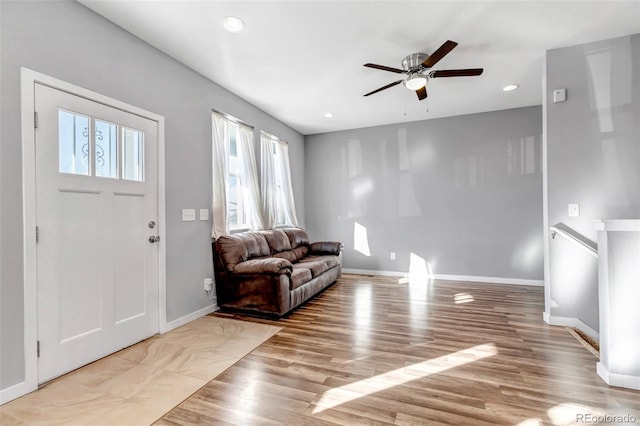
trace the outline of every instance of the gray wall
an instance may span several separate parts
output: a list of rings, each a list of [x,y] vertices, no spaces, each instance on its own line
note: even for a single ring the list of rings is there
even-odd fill
[[[307,227],[312,237],[339,240],[345,244],[344,261],[345,268],[409,272],[411,253],[415,254],[414,267],[424,260],[434,274],[441,274],[543,280],[541,137],[541,106],[523,108],[305,136],[307,207]],[[355,228],[366,229],[370,255],[358,245],[353,233]],[[397,252],[396,261],[390,260],[390,252]]]
[[[1,317],[0,332],[0,388],[4,389],[24,380],[23,332],[22,207],[19,67],[23,66],[86,88],[162,115],[166,118],[167,320],[171,321],[210,305],[203,289],[203,277],[212,276],[210,222],[180,222],[181,208],[208,208],[211,200],[211,108],[227,112],[256,127],[256,133],[263,129],[289,142],[293,183],[299,218],[304,219],[304,141],[300,134],[217,85],[187,68],[76,2],[20,2],[0,1],[1,69],[1,191],[2,197],[0,231],[1,235],[0,282]]]
[[[597,236],[593,223],[593,219],[640,219],[640,34],[599,42],[547,51],[546,58],[547,101],[545,107],[547,135],[548,224],[562,223],[578,234],[595,243]],[[564,240],[558,238],[549,241],[547,296],[546,312],[552,316],[577,318],[598,331],[598,305],[597,260]],[[561,88],[568,89],[567,102],[553,104],[552,91]],[[568,217],[567,203],[580,203],[580,217]]]

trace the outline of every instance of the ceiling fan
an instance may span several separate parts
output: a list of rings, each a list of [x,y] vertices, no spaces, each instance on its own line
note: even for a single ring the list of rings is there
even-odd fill
[[[423,53],[416,53],[406,56],[402,61],[402,69],[369,63],[363,65],[366,67],[373,68],[400,74],[406,74],[406,77],[377,89],[364,95],[368,96],[402,83],[409,89],[415,91],[420,101],[427,97],[426,85],[429,79],[434,78],[472,76],[477,76],[482,74],[483,68],[430,71],[431,68],[453,49],[459,44],[449,39],[439,47],[434,53],[430,55]]]

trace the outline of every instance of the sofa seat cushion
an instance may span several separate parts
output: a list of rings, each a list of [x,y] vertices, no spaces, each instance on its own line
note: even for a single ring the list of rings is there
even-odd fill
[[[307,256],[300,261],[294,265],[294,270],[296,267],[303,268],[307,268],[311,270],[312,277],[314,278],[320,275],[339,264],[339,260],[337,256]]]
[[[340,264],[340,260],[338,256],[328,255],[309,255],[300,260],[298,263],[304,264],[305,263],[325,263],[328,268],[324,270],[330,269]]]
[[[312,280],[312,274],[310,269],[306,267],[302,267],[294,265],[292,273],[290,279],[290,290],[293,290],[303,285],[308,282]]]

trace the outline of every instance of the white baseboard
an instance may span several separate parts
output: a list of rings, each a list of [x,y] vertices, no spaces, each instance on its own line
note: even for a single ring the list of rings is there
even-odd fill
[[[370,275],[388,276],[401,277],[405,277],[409,275],[403,272],[393,271],[371,270],[357,269],[343,268],[341,272],[349,274]]]
[[[613,386],[637,390],[640,390],[640,376],[634,376],[615,373],[609,372],[607,368],[599,361],[597,364],[597,373],[608,385]]]
[[[38,388],[36,384],[35,388],[26,381],[22,381],[5,389],[0,390],[0,405],[7,403],[22,396],[34,391]]]
[[[172,330],[213,312],[219,310],[218,304],[213,304],[187,315],[167,323],[165,329],[162,333],[164,333]]]
[[[498,284],[523,285],[534,286],[543,286],[544,284],[543,280],[522,279],[514,278],[489,277],[479,276],[451,275],[443,274],[434,274],[431,276],[435,279],[470,282],[476,282]]]
[[[454,281],[473,282],[500,284],[543,286],[545,282],[542,280],[521,279],[513,278],[490,277],[480,276],[452,275],[444,274],[432,274],[427,277],[434,279]],[[344,273],[371,275],[405,277],[409,276],[408,272],[376,270],[370,270],[343,268]]]
[[[574,327],[580,330],[590,337],[596,340],[599,340],[599,332],[593,329],[577,318],[552,316],[549,313],[545,312],[543,314],[543,320],[550,325],[570,327]]]

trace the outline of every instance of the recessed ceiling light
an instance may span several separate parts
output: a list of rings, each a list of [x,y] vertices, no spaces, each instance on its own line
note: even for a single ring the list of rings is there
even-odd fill
[[[232,16],[229,16],[224,19],[223,24],[226,30],[233,33],[237,33],[241,31],[244,27],[244,22],[240,19],[236,17]]]
[[[520,86],[516,84],[511,84],[511,85],[504,86],[502,90],[506,92],[515,90]]]
[[[327,118],[333,118],[334,116],[334,114],[330,112],[328,112],[324,114],[324,117]]]

